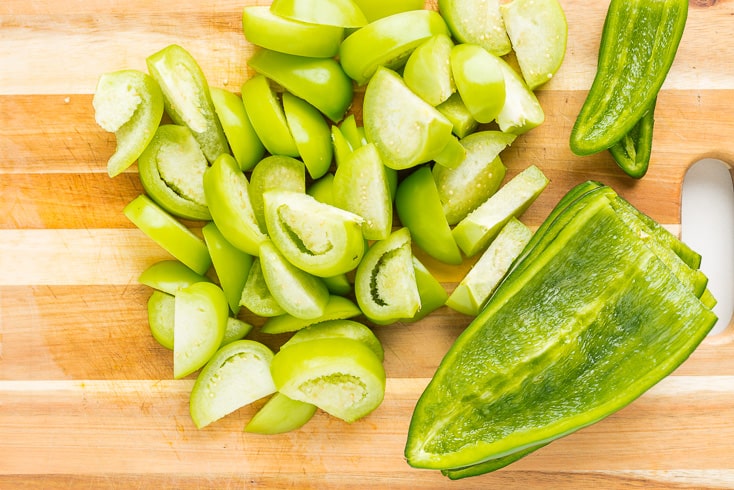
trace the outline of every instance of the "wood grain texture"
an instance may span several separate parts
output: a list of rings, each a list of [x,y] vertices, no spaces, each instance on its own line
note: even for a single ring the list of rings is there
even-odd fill
[[[444,307],[419,323],[375,328],[384,346],[388,382],[385,402],[377,411],[355,424],[346,424],[321,413],[301,431],[269,437],[244,434],[242,428],[262,402],[245,408],[201,431],[194,428],[188,413],[188,395],[194,378],[172,381],[172,356],[149,335],[145,306],[150,291],[136,280],[145,267],[168,256],[121,215],[123,206],[142,191],[135,166],[113,180],[106,176],[106,160],[115,147],[114,137],[96,126],[90,100],[100,73],[125,68],[145,69],[145,57],[171,43],[180,43],[196,56],[211,85],[237,91],[250,74],[245,62],[253,50],[241,33],[241,8],[248,4],[268,4],[267,0],[53,1],[6,0],[0,4],[0,341],[0,488],[492,488],[734,488],[734,330],[709,337],[677,371],[629,406],[597,424],[557,441],[500,472],[454,483],[435,472],[410,469],[401,454],[413,406],[449,346],[471,319]],[[537,93],[546,113],[546,123],[518,139],[502,156],[511,176],[535,163],[552,179],[548,189],[522,218],[531,228],[538,225],[565,191],[582,181],[594,178],[610,185],[639,208],[677,233],[680,225],[681,182],[689,165],[707,156],[734,163],[730,134],[734,134],[734,45],[726,41],[733,31],[734,1],[690,1],[689,20],[677,58],[657,102],[654,148],[650,171],[642,181],[628,180],[605,153],[579,159],[568,148],[568,135],[594,75],[600,33],[608,1],[561,0],[569,22],[568,51],[560,72]],[[472,264],[451,269],[421,256],[449,291]],[[256,331],[251,336],[275,349],[288,336],[267,336]],[[243,312],[242,317],[258,326],[263,321]],[[197,233],[201,224],[188,223]]]

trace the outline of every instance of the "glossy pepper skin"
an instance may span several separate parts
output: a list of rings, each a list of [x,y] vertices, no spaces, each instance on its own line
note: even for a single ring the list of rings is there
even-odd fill
[[[576,155],[588,155],[608,149],[628,135],[653,105],[673,62],[686,24],[688,9],[688,0],[611,0],[603,28],[596,75],[570,135],[570,148]],[[621,159],[620,166],[633,177],[642,175],[637,164],[629,168],[627,159]]]

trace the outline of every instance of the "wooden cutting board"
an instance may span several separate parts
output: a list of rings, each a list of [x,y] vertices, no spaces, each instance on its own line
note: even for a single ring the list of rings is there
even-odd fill
[[[145,69],[145,57],[170,43],[180,43],[198,59],[211,84],[237,92],[248,75],[245,62],[252,51],[241,32],[241,8],[255,0],[175,0],[113,2],[97,0],[4,0],[0,5],[0,461],[0,488],[263,488],[348,487],[413,488],[734,488],[734,343],[730,329],[707,339],[677,371],[625,409],[599,423],[560,440],[495,474],[452,483],[436,472],[409,468],[402,455],[412,408],[446,350],[469,320],[444,308],[419,323],[376,328],[386,350],[387,392],[383,406],[366,418],[350,425],[320,413],[301,431],[278,436],[244,435],[242,428],[259,404],[243,409],[203,430],[195,429],[187,412],[191,379],[172,381],[171,353],[157,345],[148,332],[145,305],[150,291],[136,282],[143,268],[168,256],[122,216],[122,207],[141,191],[135,168],[114,179],[107,178],[105,163],[114,147],[114,137],[96,126],[90,101],[100,73],[125,68]],[[536,227],[555,203],[572,185],[591,178],[607,183],[654,219],[679,232],[681,184],[687,166],[706,156],[732,163],[731,136],[734,132],[734,23],[734,1],[691,0],[688,25],[677,58],[658,100],[654,151],[649,174],[639,182],[626,178],[605,154],[581,159],[570,154],[567,138],[594,74],[600,32],[608,2],[562,0],[569,23],[568,52],[562,69],[538,94],[547,116],[545,124],[520,138],[502,157],[512,173],[536,163],[551,179],[548,189],[522,219]],[[466,268],[453,269],[430,264],[447,289],[452,289]],[[253,336],[276,348],[283,337]]]

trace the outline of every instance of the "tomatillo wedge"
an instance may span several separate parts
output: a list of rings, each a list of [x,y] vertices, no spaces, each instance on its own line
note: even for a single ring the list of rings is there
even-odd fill
[[[505,103],[497,116],[496,121],[501,131],[518,135],[523,134],[543,123],[545,119],[545,114],[534,92],[529,89],[521,75],[512,68],[507,62],[500,58],[500,65],[504,74],[506,95]]]
[[[271,366],[271,372],[278,391],[293,399],[313,404],[333,416],[351,423],[369,414],[379,406],[384,398],[385,384],[385,373],[382,363],[372,350],[360,341],[348,338],[322,338],[297,343],[281,350],[274,356]]]
[[[286,314],[286,310],[280,305],[270,291],[263,275],[260,260],[256,256],[250,269],[240,301],[240,305],[245,307],[256,315],[266,318],[280,316]]]
[[[247,41],[258,46],[276,51],[295,55],[322,58],[328,58],[336,55],[345,32],[342,27],[309,23],[285,18],[272,12],[270,6],[264,5],[251,5],[243,7],[242,18],[242,30]]]
[[[162,346],[172,351],[174,347],[174,327],[175,305],[175,297],[171,294],[158,290],[154,290],[147,302],[148,323],[153,338]]]
[[[251,173],[249,191],[250,200],[257,220],[262,230],[266,230],[263,194],[272,190],[284,190],[300,193],[305,193],[306,187],[306,168],[302,161],[291,157],[280,155],[270,155],[259,162]]]
[[[380,341],[371,329],[362,323],[356,321],[344,319],[320,322],[297,331],[289,340],[285,342],[281,348],[285,348],[299,343],[316,339],[329,338],[349,338],[362,342],[373,351],[381,362],[384,358],[384,350]]]
[[[409,168],[433,160],[445,147],[453,136],[452,132],[453,126],[441,113],[410,90],[399,75],[390,69],[379,67],[369,83],[365,91],[363,109],[363,120],[367,140],[375,144],[381,155],[386,166],[397,170]]]
[[[169,294],[174,295],[181,289],[189,286],[195,283],[209,280],[205,276],[194,271],[178,260],[163,260],[155,263],[146,268],[139,276],[138,281],[140,283]]]
[[[458,44],[452,48],[450,57],[451,69],[458,93],[475,120],[481,123],[489,123],[497,117],[505,104],[506,92],[504,72],[501,65],[502,61],[498,56],[492,54],[480,46],[472,44]]]
[[[374,144],[367,143],[348,154],[337,168],[334,175],[333,199],[336,206],[359,216],[364,220],[362,224],[362,233],[367,240],[378,240],[387,238],[392,230],[393,208],[388,173]]]
[[[450,63],[450,56],[454,43],[447,34],[438,34],[428,39],[418,46],[409,57],[403,71],[403,77],[406,84],[410,89],[431,105],[437,106],[447,100],[456,90]]]
[[[248,60],[248,64],[252,69],[274,81],[292,94],[308,102],[318,109],[332,121],[337,122],[343,118],[352,103],[354,95],[354,88],[353,83],[336,60],[332,58],[313,58],[291,55],[267,49],[259,49]]]
[[[396,210],[401,223],[408,228],[415,244],[432,257],[444,263],[457,265],[462,263],[462,255],[454,239],[445,215],[437,188],[430,167],[422,166],[403,179],[398,187],[395,200]]]
[[[241,97],[225,89],[217,87],[210,87],[210,92],[215,109],[221,123],[233,155],[243,171],[251,170],[264,155],[265,149],[252,125]]]
[[[317,409],[316,405],[292,399],[281,393],[276,392],[255,414],[245,427],[244,432],[263,434],[279,434],[292,431],[298,429],[307,423],[313,416]]]
[[[198,274],[204,275],[211,265],[211,259],[204,241],[147,196],[141,194],[124,207],[123,214],[144,233],[174,257]]]
[[[299,154],[298,149],[288,126],[281,100],[276,94],[271,86],[268,78],[260,74],[256,74],[242,84],[241,93],[242,99],[249,118],[255,131],[265,148],[270,154],[297,157]]]
[[[445,20],[455,39],[460,43],[478,44],[488,51],[498,56],[502,56],[510,52],[513,47],[507,34],[500,10],[500,0],[438,0],[438,10]]]
[[[278,334],[288,332],[294,332],[313,325],[334,320],[343,320],[359,316],[362,312],[356,304],[347,298],[331,294],[322,315],[316,318],[310,319],[297,318],[287,313],[269,318],[262,326],[260,330],[262,333],[273,334]]]
[[[366,17],[369,23],[378,19],[395,14],[412,10],[420,10],[424,8],[425,0],[353,0],[355,4],[359,7]]]
[[[355,282],[355,295],[359,306],[366,317],[374,323],[383,324],[414,316],[421,306],[412,258],[411,237],[408,228],[403,227],[393,232],[387,239],[375,242],[368,250],[356,271]]]
[[[220,154],[229,152],[228,144],[214,107],[205,75],[196,61],[190,53],[179,45],[172,44],[149,56],[146,61],[149,72],[158,82],[163,93],[166,112],[176,124],[187,126],[191,130],[208,161],[213,162]]]
[[[470,257],[486,248],[510,219],[521,215],[536,199],[548,184],[549,180],[538,167],[531,165],[511,179],[494,194],[455,226],[452,232],[457,243],[463,252]]]
[[[163,95],[157,82],[148,74],[135,70],[122,70],[101,75],[97,84],[92,102],[95,113],[95,120],[100,127],[109,132],[115,133],[116,149],[107,161],[107,169],[109,177],[115,177],[135,162],[153,137],[160,122],[164,111]]]
[[[457,286],[446,301],[446,305],[459,312],[472,316],[477,316],[489,297],[499,284],[531,238],[532,232],[528,227],[513,217],[506,224]]]
[[[334,26],[348,28],[357,28],[366,25],[368,21],[359,7],[351,0],[273,0],[270,9],[273,14],[290,19],[308,23]]]
[[[253,261],[253,257],[229,243],[214,222],[210,222],[202,228],[203,236],[211,257],[220,285],[226,296],[232,313],[236,315],[240,308],[240,299]]]
[[[385,17],[370,23],[352,33],[342,42],[339,51],[339,60],[345,72],[359,85],[365,85],[380,66],[396,70],[401,68],[415,48],[428,38],[438,34],[450,35],[444,19],[436,12],[431,10],[412,10]]]
[[[475,120],[458,93],[454,92],[446,101],[436,106],[437,110],[443,114],[452,124],[453,128],[453,132],[458,138],[463,138],[476,130],[479,123]]]
[[[413,263],[417,286],[421,303],[421,307],[413,317],[402,320],[412,322],[422,319],[432,312],[444,305],[449,295],[441,284],[431,273],[428,269],[418,258],[414,256]]]
[[[260,245],[260,265],[263,277],[272,296],[283,309],[289,314],[299,318],[308,319],[318,318],[323,315],[331,295],[321,279],[302,270],[290,263],[269,239]]]
[[[139,177],[146,192],[152,199],[169,212],[179,217],[194,220],[210,220],[211,216],[207,206],[203,186],[203,175],[208,166],[208,162],[194,136],[186,126],[164,124],[159,127],[153,139],[140,156],[138,161]]]
[[[433,167],[433,175],[447,221],[451,225],[455,225],[470,212],[480,205],[499,189],[506,174],[506,168],[500,158],[500,153],[510,145],[515,139],[515,135],[498,131],[488,130],[473,133],[460,140],[466,151],[466,157],[458,166],[452,169],[437,165]]]
[[[221,347],[238,340],[240,340],[247,336],[254,327],[252,324],[238,318],[230,316],[227,320],[227,323],[221,344]]]
[[[333,147],[331,139],[331,132],[329,126],[319,110],[309,103],[289,92],[285,92],[282,96],[285,117],[302,161],[305,165],[311,178],[316,179],[322,176],[328,171],[333,159]]]
[[[298,192],[274,190],[264,193],[265,218],[269,235],[273,243],[288,261],[303,271],[316,276],[325,277],[333,276],[354,270],[364,255],[365,241],[362,232],[362,218],[355,214],[320,202],[307,194]]]
[[[253,255],[257,255],[259,251],[259,245],[268,238],[260,229],[249,197],[249,182],[232,155],[224,154],[218,158],[204,174],[204,187],[211,215],[219,230],[229,243],[246,253]]]
[[[275,387],[270,371],[273,353],[267,346],[252,340],[238,340],[219,349],[198,375],[190,396],[190,415],[197,428],[202,428],[244,406],[275,392]]]
[[[334,173],[327,173],[320,178],[313,181],[307,188],[306,193],[310,195],[320,202],[334,206],[333,187]]]
[[[222,290],[214,284],[209,282],[199,282],[181,290],[175,295],[174,324],[173,373],[175,379],[180,379],[203,367],[220,347],[226,327],[229,310],[227,300]]]
[[[558,0],[515,0],[500,5],[500,11],[523,77],[529,88],[533,90],[550,80],[560,67],[565,56],[568,33],[568,27],[564,11]]]

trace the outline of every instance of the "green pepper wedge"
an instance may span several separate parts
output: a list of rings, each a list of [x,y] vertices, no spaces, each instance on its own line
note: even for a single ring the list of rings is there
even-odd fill
[[[606,150],[625,137],[652,106],[665,80],[674,60],[686,23],[688,12],[688,0],[661,0],[652,2],[644,0],[612,0],[608,9],[602,33],[596,75],[570,135],[570,149],[578,155],[587,155]],[[636,164],[629,169],[632,174],[640,173]],[[620,163],[627,165],[626,159]]]
[[[665,245],[667,238],[660,236],[653,247],[629,219],[638,213],[620,214],[621,199],[610,188],[592,183],[572,190],[569,198],[564,198],[542,226],[485,308],[453,345],[415,408],[406,445],[406,456],[411,466],[438,469],[451,478],[460,478],[498,469],[556,439],[595,422],[627,405],[681,364],[699,344],[717,320],[714,314],[676,273],[656,245]],[[637,215],[638,224],[648,221]]]

